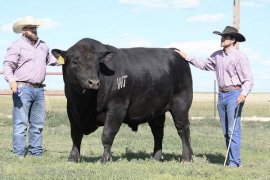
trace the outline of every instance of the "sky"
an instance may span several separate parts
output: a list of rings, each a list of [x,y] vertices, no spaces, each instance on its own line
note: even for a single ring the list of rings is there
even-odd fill
[[[12,0],[1,2],[0,21],[0,72],[3,68],[3,62],[7,49],[14,41],[18,39],[22,35],[13,33],[12,28],[15,21],[26,16],[32,16],[45,22],[45,25],[39,27],[38,32],[39,37],[52,49],[56,48],[66,50],[82,38],[88,37],[119,48],[138,47],[175,47],[185,52],[189,55],[205,60],[216,50],[221,49],[220,44],[220,36],[212,34],[213,31],[222,31],[228,25],[233,26],[233,0],[105,0],[79,0],[75,1],[55,0],[28,0],[24,1]],[[241,0],[240,7],[240,33],[246,37],[246,42],[240,43],[240,50],[246,54],[250,63],[255,83],[252,91],[257,92],[270,92],[270,53],[269,46],[270,18],[269,14],[270,10],[270,0]],[[210,92],[214,91],[214,86],[215,76],[214,72],[202,71],[192,66],[193,86],[195,91],[206,92]],[[63,89],[64,84],[61,76],[57,76],[47,75],[46,80],[47,89]],[[8,84],[0,74],[0,89],[9,89]],[[47,67],[47,72],[61,72],[61,67]]]

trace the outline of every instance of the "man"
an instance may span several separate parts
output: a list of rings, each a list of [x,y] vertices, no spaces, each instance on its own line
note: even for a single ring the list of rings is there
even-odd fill
[[[235,130],[233,135],[229,153],[227,165],[231,167],[239,167],[241,164],[240,154],[241,138],[241,126],[240,122],[241,116],[241,112],[246,98],[253,86],[253,79],[248,59],[245,54],[240,51],[236,49],[235,44],[238,42],[245,42],[245,37],[239,33],[237,29],[233,27],[227,26],[222,32],[214,31],[213,33],[221,36],[221,46],[223,49],[215,52],[205,61],[201,61],[197,59],[187,55],[181,51],[177,51],[183,58],[193,65],[203,70],[211,71],[215,71],[218,84],[219,88],[218,99],[218,108],[221,124],[225,138],[227,147],[228,149],[229,140],[233,131],[233,127],[235,116],[237,116],[237,122],[236,120]],[[238,115],[236,112],[238,105],[239,107]]]
[[[13,152],[21,158],[27,154],[25,146],[26,142],[26,132],[29,124],[28,136],[29,142],[28,151],[30,155],[37,156],[41,156],[43,151],[42,146],[42,134],[45,118],[45,106],[44,87],[43,83],[45,79],[46,69],[46,65],[54,65],[61,64],[49,53],[49,49],[43,40],[39,40],[37,33],[37,29],[42,23],[32,17],[25,17],[15,22],[13,26],[13,31],[16,33],[22,33],[22,37],[13,43],[8,49],[4,61],[4,77],[9,84],[13,94]],[[20,94],[16,93],[18,91],[22,92]]]

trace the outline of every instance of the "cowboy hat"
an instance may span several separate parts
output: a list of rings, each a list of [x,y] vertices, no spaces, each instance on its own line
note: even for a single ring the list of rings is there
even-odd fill
[[[237,32],[239,31],[235,28],[230,26],[226,26],[224,30],[222,31],[224,32],[214,31],[213,34],[222,35],[220,36],[225,35],[227,35],[232,37],[235,38],[236,41],[240,42],[244,42],[246,40],[244,36],[241,34]]]
[[[13,26],[13,31],[16,33],[22,33],[22,31],[23,27],[30,26],[39,26],[43,24],[44,23],[40,20],[34,19],[34,18],[30,16],[26,16],[28,17],[22,18],[20,19],[15,22]]]

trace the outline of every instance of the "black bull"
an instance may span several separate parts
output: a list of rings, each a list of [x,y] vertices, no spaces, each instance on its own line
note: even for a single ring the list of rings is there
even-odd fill
[[[102,142],[104,147],[103,155],[101,160],[104,162],[111,160],[111,147],[115,137],[122,123],[126,123],[133,131],[137,131],[139,124],[148,122],[154,138],[154,144],[153,157],[157,160],[162,160],[162,145],[164,130],[165,113],[169,111],[173,118],[176,129],[182,141],[182,160],[191,162],[193,153],[190,142],[190,134],[188,112],[191,105],[193,95],[192,82],[192,78],[189,64],[172,49],[162,48],[125,48],[119,49],[112,46],[103,44],[95,40],[86,38],[81,40],[66,51],[56,50],[58,49],[51,50],[55,57],[62,56],[65,60],[63,67],[63,75],[65,86],[65,93],[67,100],[67,111],[71,126],[71,134],[73,145],[68,161],[78,162],[80,158],[80,148],[83,135],[87,135],[95,131],[99,126],[103,126]]]

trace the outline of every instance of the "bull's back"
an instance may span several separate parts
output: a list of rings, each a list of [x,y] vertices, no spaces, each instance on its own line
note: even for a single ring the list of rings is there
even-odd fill
[[[132,74],[134,79],[138,81],[139,84],[143,84],[145,88],[151,88],[155,87],[159,89],[159,88],[163,87],[172,88],[176,91],[181,89],[192,88],[192,80],[190,67],[188,62],[178,55],[173,49],[161,48],[130,48],[126,49],[121,49],[124,55],[125,59],[124,58],[123,68],[131,74]]]

